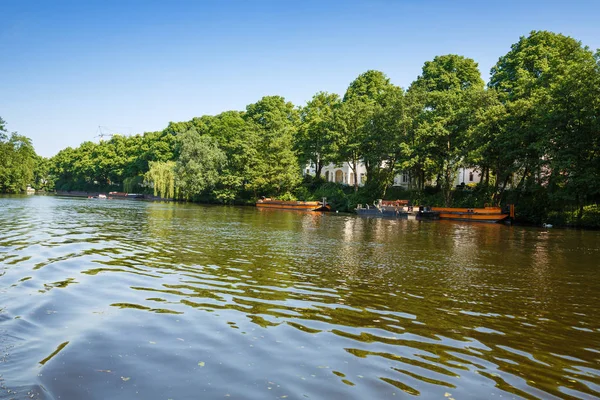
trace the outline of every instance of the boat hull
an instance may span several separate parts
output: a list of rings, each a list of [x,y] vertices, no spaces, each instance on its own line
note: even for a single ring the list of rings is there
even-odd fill
[[[367,208],[360,208],[356,209],[356,213],[361,216],[366,216],[384,218],[407,218],[408,214],[407,212],[394,209],[390,209],[382,208],[379,209],[375,208],[365,209]]]
[[[311,211],[329,211],[330,209],[329,205],[322,206],[324,205],[321,202],[315,201],[290,201],[268,200],[259,200],[256,204],[256,208],[269,209],[284,209],[288,210]]]
[[[477,222],[497,223],[508,218],[510,214],[503,213],[501,207],[469,208],[431,207],[431,211],[439,212],[439,218],[444,219],[460,221]]]

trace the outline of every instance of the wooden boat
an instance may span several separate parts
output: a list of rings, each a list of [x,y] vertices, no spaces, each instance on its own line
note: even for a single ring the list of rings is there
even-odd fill
[[[435,212],[439,212],[439,219],[446,219],[462,221],[487,222],[492,223],[497,223],[510,217],[514,217],[514,205],[510,205],[510,208],[508,212],[504,212],[501,207],[493,207],[487,206],[483,208],[461,208],[439,207],[431,207],[431,211]]]
[[[284,209],[306,211],[330,211],[330,206],[325,201],[321,202],[317,201],[287,201],[277,200],[268,198],[264,198],[257,201],[256,207],[260,208],[277,209]]]

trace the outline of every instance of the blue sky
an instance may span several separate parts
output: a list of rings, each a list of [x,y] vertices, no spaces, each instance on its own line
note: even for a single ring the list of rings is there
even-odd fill
[[[600,48],[600,1],[505,1],[498,3],[450,0],[428,1],[405,0],[335,1],[249,0],[200,1],[133,1],[51,1],[3,0],[0,5],[0,115],[7,123],[7,128],[32,138],[37,153],[50,157],[63,148],[96,138],[99,126],[104,126],[104,132],[116,131],[131,134],[164,129],[167,123],[244,107],[266,95],[280,95],[298,105],[304,104],[319,90],[342,94],[353,79],[367,69],[377,69],[386,73],[395,84],[406,87],[417,77],[424,62],[438,55],[455,53],[476,59],[486,82],[491,67],[522,36],[533,30],[550,30],[574,37],[593,49]]]

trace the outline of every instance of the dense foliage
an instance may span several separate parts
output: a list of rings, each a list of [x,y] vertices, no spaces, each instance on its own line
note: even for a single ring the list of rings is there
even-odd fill
[[[36,154],[30,139],[16,133],[7,134],[4,120],[0,119],[0,193],[18,193],[24,191],[28,185],[34,182],[34,179],[38,179],[35,173],[37,166],[43,162]]]
[[[521,39],[493,66],[487,87],[474,60],[457,55],[442,55],[424,63],[422,74],[406,89],[394,86],[382,71],[367,71],[351,82],[343,96],[319,91],[304,107],[296,107],[279,96],[266,96],[242,111],[227,111],[215,116],[204,116],[184,122],[171,123],[162,131],[126,137],[117,135],[100,143],[84,142],[79,147],[64,149],[48,161],[36,156],[28,138],[14,134],[7,136],[2,122],[0,134],[0,191],[19,192],[28,184],[39,186],[49,179],[57,190],[119,190],[152,192],[163,197],[223,203],[251,202],[259,196],[310,199],[326,196],[341,210],[351,209],[357,202],[369,202],[382,197],[405,197],[421,203],[469,206],[515,202],[522,220],[537,223],[550,220],[573,225],[583,225],[596,218],[600,193],[600,56],[573,38],[545,31],[535,31]],[[349,188],[323,181],[321,170],[330,163],[339,164],[348,162],[355,178]],[[482,180],[476,187],[455,188],[453,183],[459,167],[475,167],[481,172]],[[395,176],[401,172],[410,175],[408,191],[391,186]],[[360,185],[357,169],[362,162],[367,170],[365,186]],[[317,176],[301,178],[306,165],[313,165]]]

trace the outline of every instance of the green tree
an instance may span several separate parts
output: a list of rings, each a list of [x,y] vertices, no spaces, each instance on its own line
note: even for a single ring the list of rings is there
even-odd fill
[[[347,161],[352,171],[354,189],[358,192],[358,178],[357,170],[360,162],[364,160],[367,171],[367,183],[371,178],[375,178],[375,171],[381,166],[369,163],[370,157],[365,158],[365,151],[370,147],[368,142],[379,140],[368,135],[371,131],[369,127],[378,106],[386,96],[388,92],[393,91],[394,87],[390,82],[386,75],[379,71],[369,70],[356,78],[349,86],[344,96],[342,104],[336,108],[334,115],[334,123],[336,134],[336,145],[337,151],[334,159],[339,164]]]
[[[296,139],[296,146],[298,153],[299,160],[302,165],[311,164],[315,165],[316,179],[320,179],[322,167],[334,161],[335,155],[334,109],[340,105],[340,97],[336,94],[324,92],[319,92],[301,109],[300,116],[301,121]]]
[[[355,80],[351,82],[345,93],[343,100],[345,102],[355,99],[360,99],[364,101],[369,101],[376,102],[389,90],[393,88],[388,77],[383,72],[375,70],[369,70],[358,76]]]
[[[33,184],[35,166],[37,157],[30,139],[14,132],[9,136],[6,135],[4,126],[1,128],[5,131],[0,132],[0,192],[17,193],[24,191],[28,185]]]
[[[425,62],[422,69],[422,73],[412,85],[413,89],[419,88],[427,92],[439,92],[455,90],[463,90],[471,88],[481,89],[484,85],[477,63],[472,59],[457,55],[451,54],[449,55],[437,56],[431,61]]]
[[[225,202],[232,202],[240,197],[249,197],[245,189],[252,186],[255,169],[264,162],[259,150],[261,140],[260,131],[254,122],[244,118],[244,112],[234,111],[228,111],[215,116],[207,127],[207,133],[217,140],[221,149],[226,153],[227,162],[222,171],[217,185],[213,190],[213,194],[217,200]]]
[[[358,167],[363,158],[363,146],[366,136],[366,123],[373,114],[373,108],[371,104],[355,98],[343,102],[340,106],[336,108],[334,119],[335,127],[337,134],[336,143],[337,151],[334,159],[337,164],[348,163],[353,174],[353,183],[355,191],[358,191],[358,177],[357,175]]]
[[[550,171],[549,182],[549,191],[562,203],[566,202],[577,205],[577,218],[579,223],[583,215],[584,206],[600,196],[600,68],[592,52],[580,46],[579,50],[561,65],[554,82],[550,87],[550,95],[551,101],[541,105],[540,111],[549,137],[547,158]]]
[[[178,135],[177,152],[178,156],[175,169],[176,179],[176,184],[181,195],[187,199],[191,199],[214,187],[218,183],[220,174],[227,160],[225,153],[219,148],[218,143],[214,138],[207,135],[201,136],[196,130],[192,129]]]
[[[6,127],[6,122],[0,117],[0,192],[17,193],[25,190],[27,186],[34,183],[34,171],[36,163],[38,157],[35,152],[30,139],[13,131],[9,137]]]
[[[47,190],[52,189],[53,185],[50,175],[50,163],[49,159],[40,156],[36,156],[35,159],[33,182],[34,187],[39,190]]]
[[[436,177],[437,184],[443,191],[445,204],[449,206],[451,199],[453,182],[458,168],[465,165],[470,150],[468,146],[471,141],[469,137],[470,127],[472,123],[473,113],[482,95],[484,83],[482,79],[476,62],[471,59],[456,55],[437,56],[431,61],[424,64],[422,73],[411,86],[410,91],[423,93],[425,101],[424,106],[418,120],[418,125],[416,129],[419,145],[430,161],[426,164],[431,166]]]
[[[487,190],[490,183],[490,174],[493,181],[492,197],[487,200],[493,203],[498,203],[512,176],[518,168],[515,162],[515,151],[521,143],[512,140],[505,129],[507,120],[510,116],[505,105],[499,101],[497,93],[493,88],[483,92],[481,99],[481,106],[472,111],[474,119],[470,131],[469,153],[467,157],[467,164],[481,168],[482,180],[479,185]]]
[[[383,198],[388,187],[392,185],[394,176],[403,171],[409,171],[419,161],[415,159],[415,153],[412,146],[415,134],[415,120],[422,106],[417,102],[417,97],[409,95],[398,86],[392,90],[388,90],[376,107],[371,123],[367,125],[361,147],[364,161],[369,171],[369,178],[367,182],[368,192],[377,198]]]
[[[266,96],[256,103],[247,106],[247,111],[244,117],[255,126],[258,132],[257,150],[258,156],[252,170],[248,171],[250,175],[247,185],[255,194],[280,195],[288,191],[292,191],[301,181],[300,166],[294,148],[294,138],[296,134],[298,119],[298,112],[290,102],[286,102],[284,98],[279,96]]]
[[[176,176],[175,172],[176,164],[174,161],[169,161],[163,162],[155,161],[149,163],[150,170],[144,175],[147,181],[153,188],[155,196],[159,196],[163,198],[170,199],[175,198],[176,192],[176,185],[175,187]]]
[[[520,38],[492,69],[489,86],[497,90],[508,114],[503,127],[505,140],[515,144],[514,162],[520,166],[519,174],[521,178],[517,185],[518,193],[522,193],[522,189],[534,191],[536,187],[543,188],[556,198],[577,203],[581,212],[587,199],[598,192],[597,186],[598,138],[598,64],[592,52],[578,41],[570,37],[545,31],[532,31],[529,36]]]

